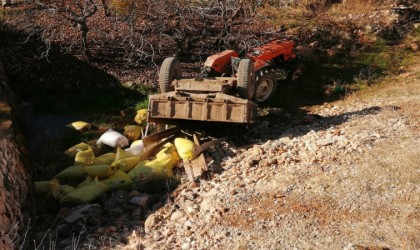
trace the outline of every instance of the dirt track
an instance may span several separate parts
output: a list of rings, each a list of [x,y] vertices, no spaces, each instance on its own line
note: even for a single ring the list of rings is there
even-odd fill
[[[223,155],[222,167],[224,171],[209,181],[203,180],[198,184],[185,185],[173,193],[169,203],[148,217],[144,230],[134,231],[127,246],[121,248],[128,249],[143,246],[149,249],[179,248],[186,249],[315,249],[420,249],[419,231],[420,183],[419,169],[420,141],[419,119],[420,91],[420,65],[415,65],[406,73],[385,80],[385,85],[373,87],[343,100],[319,106],[308,107],[309,112],[320,116],[308,116],[297,125],[289,125],[284,129],[270,123],[268,136],[276,138],[247,149],[233,149]]]

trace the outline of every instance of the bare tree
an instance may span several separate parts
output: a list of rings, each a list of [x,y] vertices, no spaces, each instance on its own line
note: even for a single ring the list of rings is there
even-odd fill
[[[86,60],[91,61],[93,58],[88,45],[88,41],[87,37],[89,30],[87,23],[88,19],[94,15],[98,10],[97,6],[93,0],[72,0],[68,1],[62,0],[54,5],[60,15],[74,27],[76,27],[79,29],[81,36],[81,47],[83,55],[86,59]]]
[[[107,0],[101,0],[102,8],[103,6],[105,16],[111,16],[111,12],[109,6],[109,4]]]

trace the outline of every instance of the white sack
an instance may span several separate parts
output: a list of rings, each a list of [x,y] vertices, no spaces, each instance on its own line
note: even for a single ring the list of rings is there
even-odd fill
[[[99,139],[97,142],[97,145],[101,144],[105,144],[112,147],[119,147],[123,148],[129,145],[129,142],[127,138],[123,135],[122,134],[111,129],[110,129],[104,133]]]
[[[142,141],[140,140],[136,140],[131,144],[130,148],[125,149],[125,151],[130,153],[134,155],[138,155],[142,153],[144,153],[144,145]]]

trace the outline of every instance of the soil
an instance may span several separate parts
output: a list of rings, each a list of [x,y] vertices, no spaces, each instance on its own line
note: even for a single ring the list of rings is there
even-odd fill
[[[146,183],[133,192],[119,191],[106,194],[97,204],[83,205],[75,208],[57,207],[57,216],[45,211],[38,220],[54,219],[55,225],[50,230],[38,232],[36,239],[43,244],[53,241],[59,248],[71,249],[76,245],[78,249],[227,249],[329,248],[338,249],[418,249],[420,240],[418,235],[419,207],[420,203],[419,144],[420,64],[417,56],[414,64],[402,74],[385,78],[381,84],[376,85],[337,101],[304,107],[306,115],[286,115],[285,111],[267,116],[258,130],[243,134],[239,140],[233,135],[225,142],[206,151],[206,157],[213,160],[209,174],[194,183],[187,182],[184,171],[179,171],[179,183]],[[144,197],[147,205],[131,203],[132,197],[140,195]]]
[[[309,114],[303,120],[293,116],[281,128],[276,120],[269,120],[268,129],[262,134],[271,139],[264,139],[248,149],[235,147],[231,142],[225,145],[231,152],[216,152],[222,159],[221,164],[223,171],[210,179],[184,185],[174,191],[163,207],[149,215],[143,228],[132,232],[127,245],[114,244],[116,249],[206,249],[210,248],[261,249],[295,248],[300,249],[325,248],[340,249],[418,249],[420,240],[418,233],[420,196],[419,155],[419,139],[420,67],[419,60],[404,74],[386,79],[385,83],[339,101],[307,107]]]
[[[228,131],[228,140],[205,151],[210,170],[195,183],[189,183],[182,168],[176,170],[176,181],[142,183],[133,191],[116,191],[105,194],[97,203],[73,207],[61,206],[54,200],[36,197],[36,211],[29,234],[35,248],[54,249],[227,249],[283,249],[341,248],[346,249],[419,249],[419,208],[420,202],[419,149],[420,59],[417,55],[409,67],[393,69],[390,75],[377,65],[336,60],[348,52],[369,51],[370,41],[359,43],[360,39],[368,39],[367,31],[358,28],[344,29],[343,34],[353,37],[344,43],[337,43],[321,29],[295,36],[302,43],[296,48],[306,61],[307,73],[295,83],[281,82],[274,100],[263,105],[259,125],[249,130],[233,128]],[[71,164],[71,160],[62,156],[62,150],[83,140],[93,142],[110,126],[119,130],[133,121],[134,113],[132,106],[148,94],[137,90],[138,81],[145,82],[152,91],[156,86],[156,67],[144,64],[132,69],[119,61],[113,64],[112,57],[89,63],[63,52],[53,45],[47,58],[39,57],[40,40],[28,39],[28,33],[1,23],[0,55],[7,61],[5,66],[13,89],[21,100],[18,110],[24,115],[29,148],[32,154],[34,176],[36,180],[52,178],[58,171]],[[76,118],[93,121],[98,129],[85,134],[68,132],[63,126]],[[376,83],[358,92],[341,88],[358,77],[363,81]],[[187,76],[197,71],[201,63],[192,59],[184,64]],[[379,29],[385,11],[381,11],[372,16],[375,21],[374,29]],[[399,62],[409,53],[401,47],[394,59]],[[213,128],[206,133],[215,137],[226,135],[226,131],[217,131]],[[389,22],[395,21],[395,15],[390,15]],[[95,56],[102,51],[98,46]],[[126,82],[132,78],[137,82]]]

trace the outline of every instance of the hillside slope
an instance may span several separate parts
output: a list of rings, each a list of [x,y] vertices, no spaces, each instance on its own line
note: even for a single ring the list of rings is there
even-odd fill
[[[308,249],[312,248],[347,249],[419,249],[420,164],[420,131],[419,126],[420,110],[420,61],[418,56],[415,63],[406,73],[385,79],[383,83],[345,99],[324,105],[308,107],[309,112],[321,116],[308,116],[304,121],[285,127],[277,127],[275,123],[269,125],[269,133],[273,139],[247,149],[232,148],[235,153],[225,155],[222,164],[224,171],[209,181],[203,180],[197,185],[184,186],[172,194],[174,200],[149,216],[145,224],[145,236],[139,231],[134,231],[129,244],[122,249],[131,249],[142,245],[150,249],[176,248],[189,249],[257,249]]]

